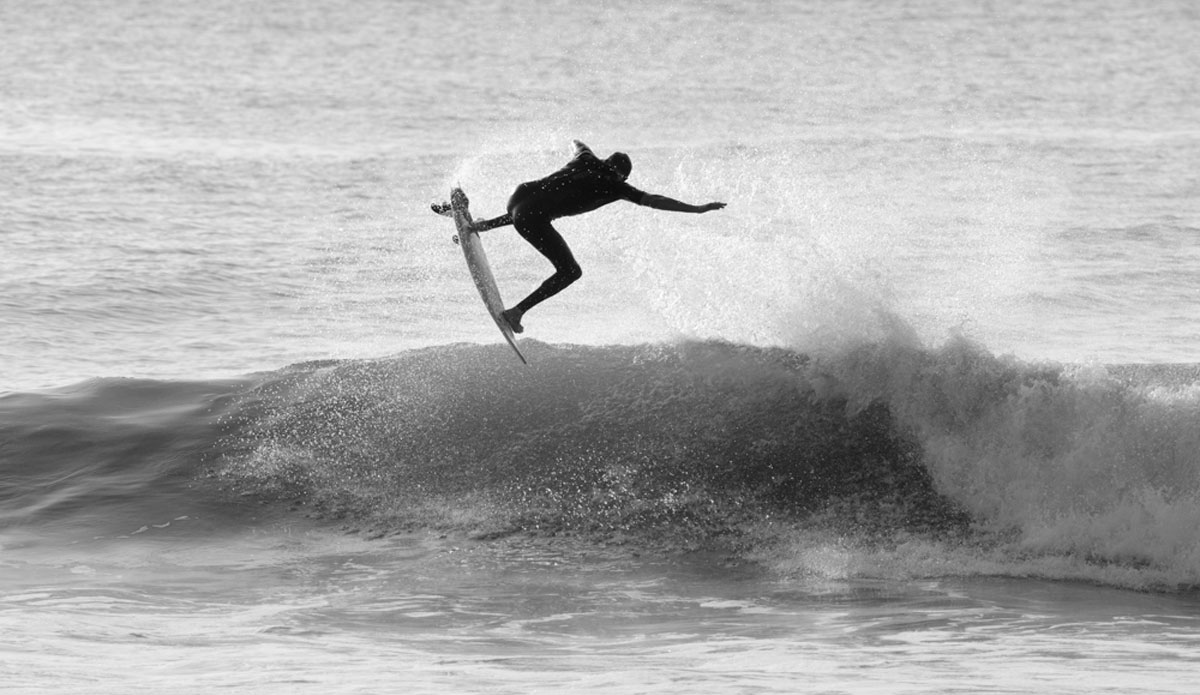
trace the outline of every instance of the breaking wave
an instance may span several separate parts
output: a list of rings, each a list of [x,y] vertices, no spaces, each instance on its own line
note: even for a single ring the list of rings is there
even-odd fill
[[[308,363],[242,378],[205,383],[99,379],[56,391],[0,397],[0,522],[11,528],[86,523],[187,512],[221,518],[231,530],[247,517],[220,511],[268,505],[378,534],[434,528],[484,539],[514,534],[558,535],[686,549],[716,546],[785,574],[873,575],[1028,574],[1151,588],[1186,588],[1200,582],[1200,504],[1200,368],[1033,364],[994,354],[960,337],[936,348],[886,340],[813,357],[791,351],[718,342],[598,347],[522,343],[532,364],[524,367],[502,346],[454,345],[410,351],[381,359]]]

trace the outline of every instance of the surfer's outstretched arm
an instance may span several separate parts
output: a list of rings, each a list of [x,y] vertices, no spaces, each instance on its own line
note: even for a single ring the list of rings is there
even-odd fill
[[[479,232],[486,231],[500,227],[511,225],[513,224],[513,219],[511,214],[507,213],[498,217],[487,220],[476,220],[471,224],[472,231]]]
[[[470,228],[476,232],[486,231],[500,227],[513,224],[512,215],[507,213],[498,217],[487,220],[474,220]],[[438,214],[449,217],[453,215],[453,209],[450,203],[431,204],[431,209]]]
[[[722,202],[712,202],[702,205],[692,205],[666,196],[646,193],[636,204],[656,209],[676,212],[701,213],[724,208],[726,204]]]

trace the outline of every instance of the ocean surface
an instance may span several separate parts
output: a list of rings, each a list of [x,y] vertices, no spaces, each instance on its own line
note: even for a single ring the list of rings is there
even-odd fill
[[[0,685],[4,693],[1191,693],[1200,674],[1200,7],[1190,0],[558,2],[28,0],[0,5]],[[499,215],[512,188],[562,166],[576,137],[603,155],[629,152],[634,186],[694,203],[727,201],[725,210],[690,216],[619,203],[558,224],[584,270],[583,280],[526,315],[520,364],[483,310],[446,220],[428,209],[461,184],[476,216]],[[509,227],[483,236],[503,296],[512,305],[552,271]]]

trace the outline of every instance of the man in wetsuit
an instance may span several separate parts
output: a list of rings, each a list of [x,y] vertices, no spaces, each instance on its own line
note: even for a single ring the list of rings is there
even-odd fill
[[[625,182],[632,168],[627,154],[617,152],[602,161],[586,145],[576,139],[574,156],[563,168],[539,180],[520,184],[508,200],[507,214],[488,220],[475,221],[474,231],[484,231],[512,224],[521,236],[553,264],[556,272],[517,305],[503,312],[502,316],[516,334],[523,332],[522,316],[539,303],[560,292],[581,277],[582,271],[565,241],[552,224],[554,219],[586,213],[621,199],[640,205],[667,211],[701,213],[724,208],[726,203],[716,202],[695,206],[665,196],[645,193]],[[434,204],[434,211],[445,215],[450,206]]]

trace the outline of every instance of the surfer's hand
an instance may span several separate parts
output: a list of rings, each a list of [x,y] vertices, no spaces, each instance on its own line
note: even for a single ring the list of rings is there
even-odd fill
[[[700,212],[705,212],[722,209],[726,207],[726,203],[720,202],[711,202],[701,207]]]

